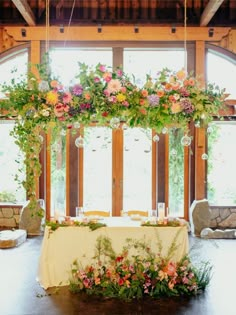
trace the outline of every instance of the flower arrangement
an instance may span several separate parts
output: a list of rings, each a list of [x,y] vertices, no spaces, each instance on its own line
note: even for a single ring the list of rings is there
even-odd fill
[[[36,179],[41,173],[41,166],[39,162],[39,155],[42,144],[42,132],[58,132],[62,130],[79,128],[80,124],[86,126],[94,122],[98,125],[107,125],[113,128],[119,128],[121,120],[125,122],[128,127],[135,127],[152,128],[159,134],[165,127],[175,125],[187,129],[189,121],[194,121],[196,125],[203,125],[211,121],[214,115],[218,115],[224,100],[224,90],[220,90],[217,86],[209,84],[203,89],[197,79],[182,70],[175,72],[165,69],[157,73],[156,78],[151,78],[148,74],[144,87],[138,87],[124,72],[121,68],[113,70],[101,64],[91,68],[84,64],[79,64],[78,83],[71,87],[65,87],[56,80],[51,78],[46,64],[35,65],[37,71],[29,72],[27,81],[17,81],[13,80],[11,85],[0,87],[5,93],[7,98],[0,101],[0,112],[4,113],[2,117],[15,119],[15,125],[12,135],[16,138],[16,142],[25,154],[26,179],[22,184],[27,192],[28,198],[36,203]]]
[[[60,227],[88,227],[93,231],[97,229],[102,227],[106,227],[106,224],[98,222],[91,220],[83,221],[71,220],[69,221],[64,221],[60,223],[61,222],[55,221],[46,221],[46,226],[50,227],[51,231],[55,231],[56,230]]]
[[[93,69],[84,64],[79,64],[78,79],[79,83],[71,87],[64,87],[56,80],[46,77],[43,65],[38,66],[40,78],[30,73],[28,82],[15,83],[11,86],[5,86],[4,89],[7,93],[8,99],[1,102],[1,108],[9,110],[10,115],[17,115],[19,121],[32,120],[38,123],[53,121],[60,121],[64,127],[72,128],[75,121],[86,125],[94,121],[103,125],[115,117],[120,120],[124,120],[128,126],[150,127],[159,132],[166,126],[171,125],[185,126],[192,120],[196,122],[209,122],[213,115],[217,115],[223,103],[224,97],[224,90],[220,90],[219,87],[209,84],[205,90],[196,79],[182,70],[174,72],[166,68],[157,73],[156,78],[151,78],[148,74],[144,87],[139,87],[119,68],[113,70],[100,63]]]
[[[127,240],[128,245],[124,247],[122,253],[117,255],[112,248],[112,245],[109,239],[105,237],[100,237],[97,241],[97,249],[95,257],[95,263],[84,267],[79,266],[78,262],[74,261],[72,267],[72,277],[70,280],[70,290],[74,293],[84,292],[89,295],[97,295],[103,297],[118,298],[124,300],[140,299],[145,297],[160,298],[164,296],[172,296],[195,295],[206,288],[210,280],[212,267],[207,263],[203,263],[199,269],[192,265],[189,257],[184,257],[178,262],[169,259],[161,256],[160,253],[153,253],[145,242],[132,240]],[[128,253],[135,248],[136,252],[132,256]],[[172,250],[176,247],[172,244]]]

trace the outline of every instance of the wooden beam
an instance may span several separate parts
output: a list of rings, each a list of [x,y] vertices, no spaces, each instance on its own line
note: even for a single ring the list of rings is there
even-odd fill
[[[200,26],[207,26],[210,21],[223,2],[225,0],[210,0],[206,6],[202,14],[200,21]]]
[[[102,32],[98,33],[97,26],[76,26],[64,27],[64,33],[60,33],[60,26],[50,26],[49,33],[49,41],[87,41],[85,42],[93,41],[101,42],[108,41],[125,41],[129,42],[132,41],[136,42],[143,41],[141,42],[164,41],[184,41],[185,35],[184,27],[176,27],[176,33],[172,34],[171,31],[171,27],[165,27],[145,26],[139,27],[139,33],[135,33],[133,26],[102,26]],[[45,40],[45,27],[40,26],[38,27],[25,27],[27,36],[23,38],[21,32],[22,27],[8,26],[4,28],[10,36],[12,36],[16,41],[41,40]],[[187,27],[187,37],[188,41],[212,41],[212,38],[209,38],[208,27]],[[220,42],[222,38],[228,35],[231,29],[230,27],[214,27],[214,42]]]
[[[35,17],[27,1],[28,0],[12,0],[12,1],[25,20],[26,21],[28,25],[33,26],[37,25],[36,24]]]

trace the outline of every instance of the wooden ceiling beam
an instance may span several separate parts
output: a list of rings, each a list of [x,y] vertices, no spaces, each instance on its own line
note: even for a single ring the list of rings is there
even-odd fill
[[[25,20],[29,26],[36,26],[36,22],[34,14],[29,5],[27,1],[28,0],[12,0],[12,1]]]
[[[66,40],[75,41],[86,41],[84,42],[95,41],[101,42],[108,41],[112,41],[116,42],[121,41],[140,41],[144,42],[151,41],[149,42],[158,41],[185,41],[185,31],[184,27],[176,27],[176,33],[171,33],[171,27],[161,27],[145,26],[139,27],[139,32],[135,34],[134,26],[102,26],[102,32],[98,32],[97,26],[76,26],[64,27],[64,33],[60,33],[60,27],[56,26],[51,26],[49,30],[49,40],[54,41],[62,41]],[[227,36],[231,28],[221,27],[214,27],[214,39],[208,35],[208,27],[187,27],[187,41],[209,41],[220,42],[223,37]],[[45,40],[45,27],[25,27],[27,35],[26,37],[22,37],[22,28],[20,27],[8,26],[3,28],[9,35],[13,37],[15,41]]]
[[[215,14],[216,12],[224,1],[225,0],[210,0],[206,6],[201,16],[200,22],[200,26],[207,26],[210,21]]]

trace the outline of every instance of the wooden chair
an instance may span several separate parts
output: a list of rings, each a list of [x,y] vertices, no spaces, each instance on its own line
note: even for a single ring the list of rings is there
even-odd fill
[[[137,215],[145,217],[148,217],[148,211],[140,210],[126,210],[128,211],[124,211],[123,213],[128,215],[129,216]]]
[[[110,217],[110,212],[101,210],[89,210],[84,212],[84,216],[99,216],[106,217]]]

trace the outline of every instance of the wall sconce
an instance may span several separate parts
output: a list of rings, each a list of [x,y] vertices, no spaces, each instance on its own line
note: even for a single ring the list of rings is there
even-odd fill
[[[139,33],[139,28],[136,24],[134,27],[134,33]]]
[[[209,28],[208,32],[208,36],[211,37],[215,36],[214,35],[214,28]]]
[[[100,33],[102,33],[102,25],[100,24],[98,24],[97,32]]]
[[[60,33],[64,33],[64,26],[62,25],[60,25],[60,30],[59,28],[60,32]]]
[[[21,33],[22,37],[26,37],[27,34],[26,29],[22,28],[21,31]]]
[[[176,28],[177,27],[173,26],[171,28],[171,33],[174,34],[176,33]]]

